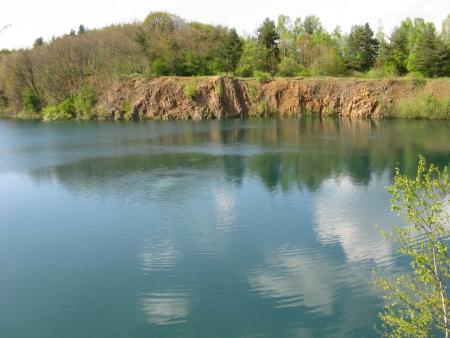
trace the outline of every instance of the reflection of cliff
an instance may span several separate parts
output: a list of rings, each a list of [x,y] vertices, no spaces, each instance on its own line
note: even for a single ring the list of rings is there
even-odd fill
[[[197,177],[201,181],[201,176],[221,172],[231,181],[240,184],[246,173],[257,176],[270,189],[288,190],[293,186],[304,186],[311,190],[317,189],[324,179],[345,175],[355,182],[367,185],[373,175],[390,171],[397,165],[410,174],[414,173],[419,152],[423,154],[436,164],[446,164],[449,159],[448,136],[450,124],[441,122],[391,121],[317,119],[303,120],[211,121],[206,124],[179,123],[172,131],[169,127],[156,138],[146,139],[146,143],[141,146],[145,154],[127,155],[127,143],[119,142],[123,148],[118,155],[109,157],[95,157],[31,171],[31,175],[37,178],[53,177],[71,188],[98,189],[107,186],[121,191],[123,185],[134,185],[138,188],[147,185],[155,186],[169,180],[183,181],[183,177]],[[134,152],[139,151],[140,144],[139,140],[130,142]],[[119,125],[125,133],[127,127]]]
[[[92,158],[32,171],[30,175],[37,180],[48,179],[56,179],[72,191],[105,194],[112,194],[123,198],[140,195],[149,195],[156,191],[163,196],[188,194],[192,193],[192,186],[200,187],[205,181],[205,175],[214,173],[218,168],[227,168],[231,162],[240,161],[239,157],[232,157],[223,161],[220,157],[207,154],[195,153],[164,153],[160,154],[148,154],[105,157]],[[242,173],[234,169],[231,176],[239,177]],[[238,163],[232,167],[241,167]],[[125,196],[128,192],[131,196]]]

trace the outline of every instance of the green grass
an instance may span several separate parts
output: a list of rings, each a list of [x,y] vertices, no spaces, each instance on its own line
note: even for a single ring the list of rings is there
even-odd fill
[[[193,78],[185,85],[184,89],[184,93],[187,98],[194,99],[197,93],[197,78]]]
[[[78,119],[92,119],[96,117],[93,111],[96,101],[96,97],[93,89],[89,86],[84,86],[73,98],[73,107],[75,112]]]
[[[401,99],[392,106],[391,116],[396,117],[418,119],[450,119],[450,98],[438,98],[428,93],[424,93],[420,95],[412,97],[406,97]]]
[[[224,91],[223,80],[221,79],[219,79],[217,85],[215,87],[215,91],[218,97],[221,98],[224,96]]]
[[[129,99],[125,99],[122,106],[122,110],[124,114],[125,117],[129,119],[131,117],[129,116],[131,113],[131,103]]]
[[[252,82],[248,82],[247,89],[247,90],[248,95],[252,101],[253,100],[256,98],[257,94],[257,89],[254,83]]]
[[[268,73],[260,71],[254,71],[253,76],[261,83],[267,83],[271,81],[272,79],[272,77],[270,73]]]
[[[69,120],[73,118],[73,115],[69,112],[60,104],[61,105],[51,105],[44,108],[42,112],[44,122],[45,121],[58,121]]]
[[[1,111],[0,112],[0,119],[22,120],[38,120],[42,119],[42,115],[40,113],[30,112],[23,111],[18,113],[12,113]]]

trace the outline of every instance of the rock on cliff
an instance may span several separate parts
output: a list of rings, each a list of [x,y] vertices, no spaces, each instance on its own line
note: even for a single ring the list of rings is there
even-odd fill
[[[409,80],[373,80],[328,78],[312,79],[275,79],[266,83],[261,83],[256,80],[245,80],[228,77],[209,77],[195,78],[173,77],[160,77],[151,79],[143,79],[137,78],[121,80],[114,84],[105,94],[99,103],[107,119],[169,119],[242,118],[254,116],[293,116],[314,114],[344,116],[367,117],[382,117],[387,107],[402,97],[423,89],[425,85]],[[430,92],[434,88],[425,88]]]

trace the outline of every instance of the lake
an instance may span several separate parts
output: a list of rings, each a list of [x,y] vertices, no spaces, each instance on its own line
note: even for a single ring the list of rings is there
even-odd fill
[[[55,123],[0,121],[0,336],[5,338],[28,337],[56,338],[73,337],[376,337],[377,314],[384,304],[380,295],[368,285],[373,271],[392,274],[408,264],[395,254],[392,245],[382,240],[374,226],[398,223],[399,219],[389,211],[389,195],[384,188],[391,183],[395,166],[414,176],[420,153],[438,166],[450,162],[450,121],[356,120],[325,119],[119,122],[67,122]]]

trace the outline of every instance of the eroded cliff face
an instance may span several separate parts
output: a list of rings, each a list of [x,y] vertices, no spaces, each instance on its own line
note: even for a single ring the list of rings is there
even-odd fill
[[[324,78],[320,79],[275,79],[267,83],[261,83],[256,80],[242,80],[229,77],[208,77],[200,78],[161,77],[152,79],[130,79],[122,80],[113,85],[99,102],[106,119],[171,119],[242,118],[256,116],[294,116],[315,114],[358,117],[382,117],[393,103],[401,98],[424,90],[438,96],[449,95],[450,88],[438,88],[431,83],[422,84],[409,80],[368,80]],[[186,86],[191,88],[190,95],[186,90]]]

